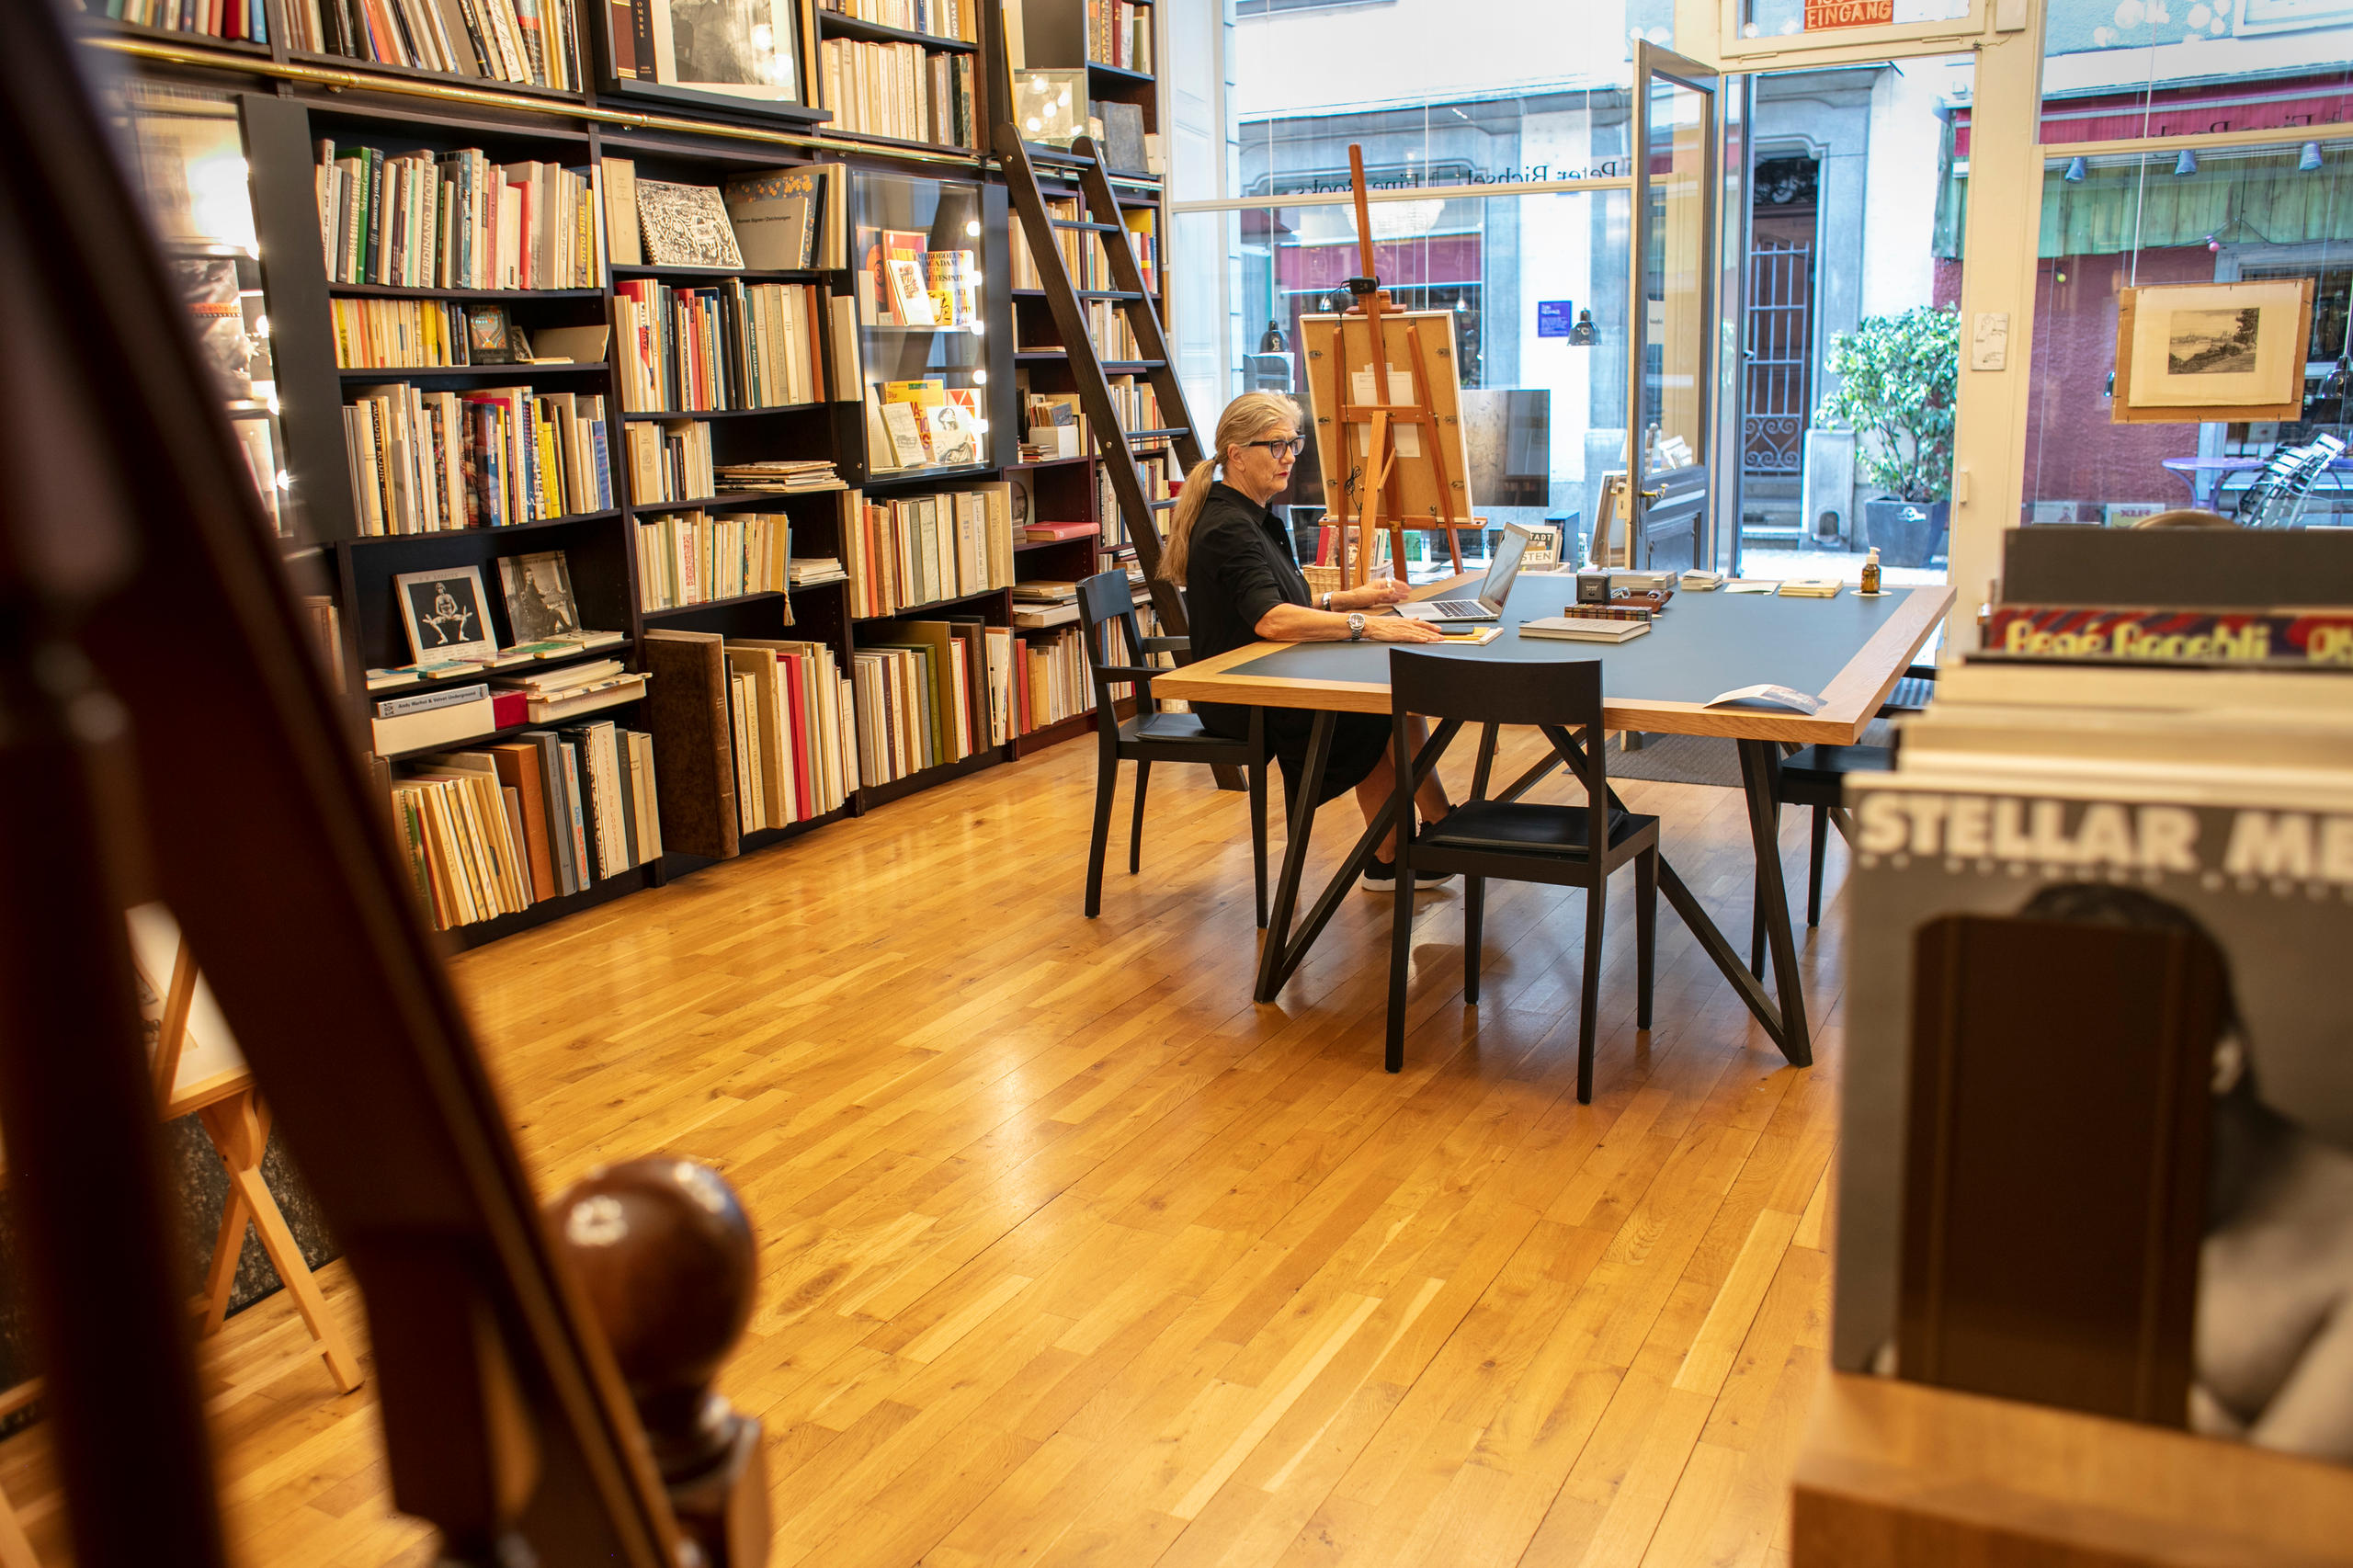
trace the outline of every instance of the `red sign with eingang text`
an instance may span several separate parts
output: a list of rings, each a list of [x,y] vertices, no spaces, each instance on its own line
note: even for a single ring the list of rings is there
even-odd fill
[[[1806,0],[1803,26],[1807,31],[1869,26],[1893,25],[1893,0]]]

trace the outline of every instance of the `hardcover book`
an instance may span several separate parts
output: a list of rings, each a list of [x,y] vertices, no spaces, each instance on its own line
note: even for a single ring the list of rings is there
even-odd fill
[[[729,216],[716,187],[640,179],[635,181],[638,214],[642,233],[647,265],[739,271],[745,265]]]
[[[1982,642],[1981,657],[2075,662],[2220,666],[2353,667],[2353,612],[2342,608],[2256,611],[2035,606],[2006,603],[1995,608]]]
[[[2084,770],[2051,785],[1989,781],[1987,766],[1915,769],[1849,779],[1855,833],[1833,1364],[2353,1460],[2353,1064],[2345,1052],[2345,987],[2332,964],[2353,941],[2353,827],[2341,772],[2275,773],[2268,786],[2175,785],[2165,770]]]
[[[810,267],[818,183],[813,168],[787,168],[733,177],[723,186],[723,200],[746,267],[757,270],[797,270]]]

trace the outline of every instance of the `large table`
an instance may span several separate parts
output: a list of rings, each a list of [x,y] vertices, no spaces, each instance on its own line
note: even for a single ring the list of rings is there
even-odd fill
[[[1452,648],[1465,661],[1601,660],[1607,728],[1726,737],[1737,741],[1775,988],[1769,995],[1663,855],[1660,889],[1791,1063],[1811,1064],[1811,1045],[1779,857],[1774,778],[1785,744],[1853,744],[1953,602],[1949,589],[1931,586],[1864,597],[1847,588],[1832,600],[1717,593],[1677,593],[1650,634],[1619,645],[1521,638],[1514,631],[1520,620],[1559,614],[1574,594],[1571,576],[1522,574],[1502,614],[1505,634],[1485,645]],[[1257,972],[1256,1000],[1273,1002],[1334,913],[1391,824],[1386,805],[1294,933],[1292,926],[1317,799],[1323,789],[1335,714],[1390,712],[1389,643],[1256,643],[1154,677],[1155,695],[1190,700],[1314,710],[1301,796],[1293,801],[1284,861]],[[1782,685],[1825,699],[1813,716],[1768,707],[1707,708],[1718,694],[1762,682]],[[1552,756],[1494,797],[1511,800],[1531,788],[1562,760]],[[1427,588],[1417,598],[1467,590],[1477,578],[1469,574]]]

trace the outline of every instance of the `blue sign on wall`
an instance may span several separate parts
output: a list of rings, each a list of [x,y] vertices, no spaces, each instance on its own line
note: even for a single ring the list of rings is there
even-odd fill
[[[1539,302],[1537,306],[1537,335],[1540,338],[1555,337],[1565,338],[1570,335],[1574,318],[1572,301],[1563,300]]]

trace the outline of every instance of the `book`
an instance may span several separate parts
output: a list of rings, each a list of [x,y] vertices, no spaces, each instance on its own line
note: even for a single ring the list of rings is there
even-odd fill
[[[818,198],[818,176],[813,168],[781,168],[728,178],[722,188],[722,200],[746,268],[756,270],[800,270],[811,267],[814,235],[813,221]]]
[[[891,256],[882,263],[888,291],[885,301],[894,324],[929,326],[941,324],[921,267],[915,260]]]
[[[652,681],[647,712],[657,767],[657,790],[665,839],[671,851],[710,858],[733,858],[740,851],[740,830],[728,717],[730,699],[722,640],[718,634],[654,628],[644,633],[645,658]]]
[[[1095,112],[1103,119],[1105,131],[1104,154],[1107,167],[1114,173],[1141,174],[1148,173],[1142,105],[1099,100],[1094,106]]]
[[[1100,531],[1097,524],[1087,520],[1032,522],[1025,526],[1022,530],[1025,540],[1031,542],[1054,541],[1094,537]]]
[[[1787,579],[1781,583],[1776,590],[1779,596],[1826,598],[1836,597],[1845,585],[1837,578]]]
[[[2343,608],[2256,611],[2040,606],[2006,603],[1995,606],[1982,638],[1978,657],[2136,665],[2159,664],[2190,667],[2276,665],[2353,671],[2353,611]]]
[[[917,468],[929,465],[929,455],[913,403],[901,402],[881,403],[880,412],[896,466],[903,468]]]
[[[1652,628],[1649,620],[1564,616],[1534,619],[1519,624],[1519,636],[1529,638],[1608,642],[1622,642],[1649,633]]]
[[[376,755],[385,756],[437,746],[489,733],[498,729],[492,697],[485,687],[465,701],[389,717],[377,717],[371,720],[371,744]]]
[[[717,187],[640,179],[633,183],[647,265],[739,271],[745,265],[729,216]]]

